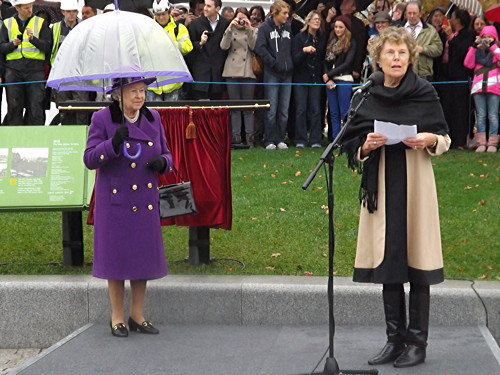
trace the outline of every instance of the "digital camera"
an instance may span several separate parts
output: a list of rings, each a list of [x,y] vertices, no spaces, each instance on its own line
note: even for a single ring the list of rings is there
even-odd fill
[[[242,19],[240,19],[239,18],[238,23],[240,26],[244,26],[245,25],[245,21]]]

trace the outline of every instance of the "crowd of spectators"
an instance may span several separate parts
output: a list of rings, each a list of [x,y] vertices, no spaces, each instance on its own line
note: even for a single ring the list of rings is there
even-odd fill
[[[407,32],[418,42],[418,76],[433,83],[440,97],[452,140],[452,148],[466,148],[475,142],[479,151],[496,151],[498,144],[498,90],[491,88],[499,86],[498,63],[500,52],[498,45],[498,24],[493,25],[483,16],[472,15],[466,10],[455,7],[424,9],[419,1],[363,0],[319,0],[298,8],[294,0],[275,0],[267,15],[261,6],[234,9],[223,5],[221,0],[191,0],[188,8],[171,5],[168,0],[152,0],[151,15],[168,33],[183,55],[195,82],[149,87],[146,101],[269,99],[271,108],[262,114],[249,111],[231,113],[232,144],[253,147],[261,143],[266,149],[286,149],[290,144],[299,147],[321,147],[325,122],[329,129],[327,137],[331,140],[338,134],[342,120],[349,107],[352,86],[364,81],[374,68],[366,49],[388,25],[401,27],[401,32]],[[29,84],[6,85],[7,110],[2,125],[45,124],[45,112],[49,98],[57,101],[94,100],[88,93],[70,92],[47,95],[43,82],[64,38],[81,22],[102,12],[90,6],[83,6],[79,20],[76,0],[61,0],[62,21],[51,22],[48,12],[33,13],[33,0],[13,0],[12,7],[5,1],[1,7],[3,22],[0,29],[1,83],[29,82]],[[62,114],[53,123],[88,123],[88,116],[74,116],[69,119]],[[256,58],[263,67],[263,73],[255,71]],[[471,141],[475,123],[479,134]],[[111,6],[103,11],[114,11]]]

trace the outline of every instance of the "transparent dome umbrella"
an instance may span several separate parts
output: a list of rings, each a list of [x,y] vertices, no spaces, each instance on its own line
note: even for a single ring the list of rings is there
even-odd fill
[[[116,10],[89,18],[77,25],[64,40],[57,54],[46,85],[60,91],[72,90],[101,91],[105,92],[111,88],[113,78],[140,77],[156,77],[156,81],[151,86],[162,86],[166,84],[193,80],[180,52],[166,31],[153,19],[137,13]]]

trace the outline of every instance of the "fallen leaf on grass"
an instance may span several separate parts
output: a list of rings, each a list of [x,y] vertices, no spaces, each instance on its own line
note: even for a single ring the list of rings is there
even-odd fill
[[[258,218],[256,217],[252,217],[251,220],[254,221],[258,220]]]
[[[489,166],[485,163],[481,164],[484,166],[482,167],[486,167]]]
[[[275,178],[277,176],[274,174],[269,175],[273,178]]]
[[[487,174],[482,174],[478,177],[483,178],[487,177]]]
[[[281,253],[273,253],[271,256],[271,257],[276,258],[281,256]]]
[[[480,206],[484,206],[485,205],[485,201],[483,200],[482,200],[478,202],[479,207]]]
[[[282,181],[281,184],[283,184],[283,185],[288,183],[286,182],[288,181]]]
[[[230,267],[226,269],[228,272],[233,272],[234,271],[232,267]]]
[[[239,157],[238,160],[243,161],[243,157]]]
[[[322,190],[324,188],[322,186],[318,186],[317,188],[318,190]]]
[[[265,164],[263,164],[263,168],[267,168],[267,165]]]
[[[480,276],[479,275],[478,279],[489,279],[489,278],[488,274],[484,274]]]
[[[306,271],[303,273],[307,276],[312,276],[313,274],[313,272]]]
[[[327,257],[328,255],[325,253],[322,254],[323,257]]]
[[[322,228],[318,228],[318,232],[321,233],[323,233],[324,229]]]
[[[248,177],[244,177],[244,180],[247,181],[252,180]]]
[[[275,267],[273,266],[267,266],[266,269],[269,270],[275,270]]]
[[[297,171],[296,173],[295,171],[295,176],[297,177],[301,175],[301,171]]]
[[[282,208],[278,209],[282,212],[286,212],[286,209]]]
[[[328,210],[328,206],[327,205],[323,205],[322,204],[321,209]]]
[[[493,270],[493,267],[490,265],[486,265],[486,268],[489,270]]]
[[[467,186],[463,189],[466,190],[470,190],[473,188],[469,186]]]
[[[469,175],[470,177],[474,177],[475,176],[474,173],[470,173]]]

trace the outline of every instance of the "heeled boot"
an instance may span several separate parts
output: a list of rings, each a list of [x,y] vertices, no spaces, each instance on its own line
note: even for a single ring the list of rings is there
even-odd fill
[[[394,362],[394,367],[401,368],[414,366],[424,362],[426,357],[426,349],[428,336],[429,324],[430,294],[430,287],[427,285],[421,285],[411,284],[410,289],[409,314],[409,323],[406,335],[406,348]]]
[[[383,284],[383,297],[386,326],[387,342],[382,351],[367,362],[371,365],[377,365],[391,362],[398,358],[405,349],[406,319],[405,296],[403,284]]]

